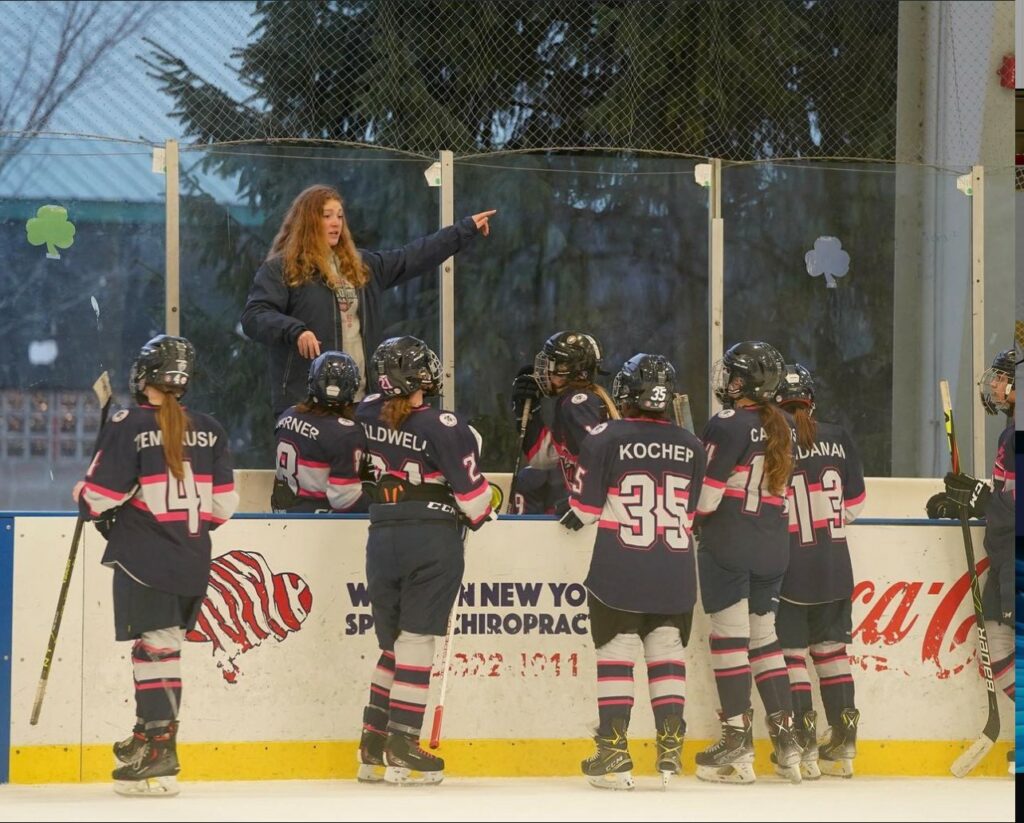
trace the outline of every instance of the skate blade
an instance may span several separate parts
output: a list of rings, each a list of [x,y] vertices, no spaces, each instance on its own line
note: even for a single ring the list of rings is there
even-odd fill
[[[817,760],[811,760],[809,761],[802,761],[800,764],[800,773],[803,780],[819,780],[822,774]]]
[[[403,767],[387,766],[384,773],[384,781],[389,784],[406,786],[413,785],[437,785],[443,780],[444,775],[443,771],[434,771],[428,772],[418,771]]]
[[[833,760],[819,759],[819,766],[821,774],[837,777],[846,778],[850,778],[854,775],[853,766],[853,761],[849,759]]]
[[[751,763],[737,763],[721,766],[697,766],[696,773],[697,778],[709,782],[735,783],[742,784],[750,784],[755,782],[756,777]]]
[[[113,784],[114,791],[122,796],[143,797],[167,797],[176,795],[181,791],[175,776],[166,776],[149,778],[143,780],[131,781],[115,780]]]
[[[795,765],[787,767],[783,767],[773,763],[776,775],[794,784],[799,784],[802,779],[802,764]]]
[[[667,789],[673,777],[678,776],[682,771],[678,769],[673,768],[671,769],[664,769],[659,771],[661,778],[663,791]]]
[[[367,764],[360,764],[357,773],[357,781],[365,783],[379,783],[384,781],[385,777],[386,768],[383,764],[379,765]]]
[[[630,790],[634,788],[635,783],[630,771],[618,773],[611,773],[603,775],[593,776],[587,776],[588,782],[594,787],[599,788],[617,790]]]

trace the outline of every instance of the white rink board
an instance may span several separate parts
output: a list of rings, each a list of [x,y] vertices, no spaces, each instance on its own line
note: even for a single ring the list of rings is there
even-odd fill
[[[183,656],[183,716],[193,742],[340,740],[357,739],[370,675],[377,658],[376,637],[366,627],[370,607],[354,604],[348,585],[364,584],[364,550],[367,522],[364,518],[279,518],[232,520],[214,533],[214,557],[235,551],[261,554],[274,575],[295,574],[313,595],[306,621],[279,641],[272,635],[244,651],[230,643],[215,657],[211,642],[187,642]],[[554,521],[510,519],[492,523],[468,538],[464,592],[472,591],[473,603],[459,610],[483,626],[496,625],[519,633],[472,633],[456,636],[445,714],[446,739],[584,738],[597,712],[593,649],[580,596],[595,527],[570,535]],[[962,740],[976,737],[986,715],[984,685],[976,670],[974,631],[955,632],[972,621],[960,528],[950,525],[855,525],[849,528],[857,585],[854,600],[854,671],[864,740]],[[98,564],[104,542],[90,525],[85,530],[39,726],[27,724],[74,523],[73,516],[17,517],[15,536],[11,745],[104,744],[122,735],[135,718],[128,644],[113,642],[110,571]],[[707,648],[707,619],[698,608],[688,652],[687,736],[717,737],[716,698]],[[630,736],[654,737],[643,665],[637,665],[637,701]],[[975,551],[981,560],[983,529],[975,528]],[[239,671],[233,684],[223,676],[233,663]],[[540,634],[542,624],[564,633]],[[1009,738],[1012,724],[1006,721],[1003,736]],[[484,592],[497,598],[485,606]],[[534,629],[522,633],[526,619]]]

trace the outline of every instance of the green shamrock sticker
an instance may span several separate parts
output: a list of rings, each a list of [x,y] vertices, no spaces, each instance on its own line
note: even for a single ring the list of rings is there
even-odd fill
[[[76,228],[67,218],[67,210],[63,207],[55,205],[46,205],[38,208],[36,217],[29,219],[26,224],[27,239],[30,244],[37,246],[45,244],[47,249],[47,259],[60,259],[60,255],[56,248],[67,249],[72,245]]]

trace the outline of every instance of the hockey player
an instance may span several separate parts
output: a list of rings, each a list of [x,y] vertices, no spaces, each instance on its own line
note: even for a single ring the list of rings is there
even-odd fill
[[[381,654],[373,674],[360,745],[358,779],[365,782],[438,783],[443,779],[444,760],[423,750],[419,745],[437,637],[445,634],[448,616],[460,587],[464,568],[462,525],[476,531],[492,514],[490,485],[480,472],[479,446],[473,431],[459,414],[432,409],[424,400],[441,392],[441,370],[438,358],[420,339],[408,336],[386,339],[372,355],[380,392],[365,397],[355,413],[366,434],[369,460],[377,480],[370,516],[366,569],[369,595]]]
[[[685,647],[689,638],[697,585],[691,517],[701,490],[706,458],[697,436],[666,421],[666,412],[674,392],[675,368],[662,355],[638,354],[626,362],[613,381],[612,396],[622,419],[598,424],[584,440],[563,525],[574,531],[593,521],[599,523],[587,579],[590,624],[597,660],[598,722],[595,753],[582,762],[582,771],[593,786],[617,789],[633,788],[632,761],[627,748],[627,732],[634,699],[633,665],[640,648],[646,661],[651,704],[657,733],[656,767],[665,780],[681,772],[680,760],[685,729]]]
[[[136,716],[134,734],[112,747],[121,765],[113,771],[114,790],[124,795],[178,794],[176,741],[182,688],[180,657],[184,636],[194,625],[206,592],[211,563],[211,531],[231,517],[238,505],[226,435],[220,424],[207,414],[185,409],[178,402],[190,386],[196,354],[186,338],[160,335],[145,343],[132,367],[130,387],[139,407],[115,412],[101,434],[97,454],[73,493],[85,518],[100,521],[109,538],[101,563],[112,568],[115,636],[118,641],[131,640]]]
[[[814,380],[804,365],[788,365],[776,396],[777,403],[794,417],[797,434],[797,459],[790,487],[789,527],[790,535],[790,561],[783,582],[776,620],[777,632],[786,662],[795,714],[795,734],[803,750],[800,771],[804,779],[815,779],[824,774],[851,777],[859,715],[854,699],[854,683],[846,644],[851,643],[853,574],[845,527],[861,511],[866,496],[862,465],[852,439],[842,426],[815,419]],[[821,696],[831,735],[819,750],[807,662],[807,648],[818,675]]]
[[[582,441],[592,428],[617,414],[607,393],[595,382],[602,356],[599,344],[593,336],[579,331],[560,331],[549,337],[536,357],[533,368],[523,367],[513,382],[512,397],[513,414],[518,427],[528,398],[531,402],[530,417],[523,443],[523,450],[529,466],[542,469],[560,466],[567,494],[572,491],[578,457]],[[546,428],[537,412],[542,396],[556,397],[552,429]]]
[[[702,604],[711,621],[710,649],[721,706],[722,739],[696,756],[698,778],[711,781],[748,783],[754,781],[751,696],[752,676],[760,693],[777,762],[794,782],[798,782],[801,751],[794,734],[791,697],[784,658],[775,631],[775,613],[790,551],[786,497],[793,466],[793,433],[789,419],[773,403],[785,366],[781,355],[768,343],[753,341],[734,344],[714,367],[711,389],[726,408],[710,419],[702,434],[709,461],[695,519],[699,534],[698,566]]]
[[[369,506],[361,485],[360,471],[366,448],[366,440],[362,427],[354,422],[353,399],[360,382],[359,367],[349,354],[338,351],[328,351],[319,355],[311,364],[308,380],[308,395],[305,401],[287,410],[276,423],[276,474],[271,502],[274,512],[365,512]]]
[[[564,512],[566,508],[566,492],[561,471],[557,466],[547,469],[539,469],[527,466],[520,470],[515,486],[515,491],[511,514],[555,514],[558,509]]]
[[[983,593],[983,609],[994,683],[1013,703],[1015,698],[1014,595],[1015,587],[1014,545],[1015,523],[1015,467],[1014,456],[1015,420],[1015,369],[1021,361],[1014,348],[998,353],[979,381],[980,400],[987,414],[1006,414],[1006,425],[1000,434],[992,474],[993,485],[963,473],[945,475],[945,490],[928,499],[926,509],[929,518],[959,518],[961,504],[967,504],[969,517],[986,517],[984,546],[990,565]],[[1010,774],[1014,773],[1013,750],[1008,757]]]

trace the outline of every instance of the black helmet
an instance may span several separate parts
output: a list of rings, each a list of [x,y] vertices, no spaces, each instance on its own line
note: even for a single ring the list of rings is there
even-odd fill
[[[131,368],[130,379],[130,389],[136,401],[141,403],[148,402],[143,388],[148,385],[174,393],[177,398],[183,397],[187,390],[195,365],[196,354],[193,345],[184,337],[164,335],[158,335],[143,345]]]
[[[441,364],[436,354],[421,340],[412,336],[388,338],[378,346],[372,358],[380,392],[387,397],[408,396],[421,388],[427,396],[438,395],[442,387]]]
[[[1015,406],[1008,396],[1014,389],[1015,371],[1017,364],[1021,361],[1015,348],[1011,348],[998,353],[993,360],[990,367],[984,372],[978,383],[980,398],[983,406],[988,414],[1010,413]],[[993,390],[993,384],[1005,376],[1007,381],[1005,387],[1001,391],[1001,398]]]
[[[549,337],[535,358],[534,375],[543,392],[548,395],[554,394],[554,389],[550,381],[551,376],[564,377],[568,380],[579,380],[592,383],[598,372],[602,356],[600,345],[592,335],[576,331],[561,331]]]
[[[672,364],[662,355],[640,353],[635,355],[627,361],[613,379],[612,388],[612,398],[620,412],[632,405],[644,411],[663,412],[667,409],[674,393],[676,372]]]
[[[797,403],[801,404],[813,411],[815,406],[814,397],[814,382],[811,373],[802,364],[786,364],[784,374],[776,393],[775,400],[776,404]]]
[[[352,402],[360,383],[359,369],[353,358],[349,354],[339,351],[324,351],[310,365],[307,385],[309,394],[318,403],[326,407],[341,407]]]
[[[758,403],[773,401],[785,369],[785,363],[780,353],[768,343],[757,341],[748,341],[736,344],[727,350],[723,358],[714,365],[712,380],[712,386],[716,398],[726,406],[732,406],[737,399],[746,398]]]

